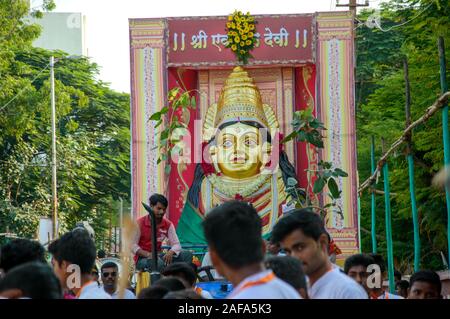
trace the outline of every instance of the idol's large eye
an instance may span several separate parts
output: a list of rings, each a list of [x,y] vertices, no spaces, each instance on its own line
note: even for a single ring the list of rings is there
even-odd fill
[[[232,146],[233,144],[231,140],[224,140],[223,143],[223,147],[228,148]]]
[[[252,148],[256,146],[257,146],[257,142],[254,138],[248,137],[246,137],[245,141],[245,145],[248,147]]]

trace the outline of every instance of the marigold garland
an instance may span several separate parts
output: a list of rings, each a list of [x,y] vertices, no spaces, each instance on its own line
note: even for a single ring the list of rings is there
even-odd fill
[[[257,23],[250,13],[244,14],[240,11],[236,10],[234,13],[228,16],[228,20],[226,24],[226,29],[228,40],[228,42],[226,47],[231,49],[236,56],[238,60],[244,64],[244,65],[248,63],[248,59],[253,57],[249,52],[254,49],[257,40],[255,36],[256,24]]]

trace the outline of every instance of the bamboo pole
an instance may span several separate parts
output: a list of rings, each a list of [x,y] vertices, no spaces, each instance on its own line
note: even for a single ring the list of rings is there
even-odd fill
[[[120,274],[118,290],[118,299],[124,299],[125,290],[128,286],[128,282],[130,277],[130,262],[132,262],[132,256],[131,254],[133,242],[137,234],[139,229],[137,225],[129,216],[125,216],[123,220],[123,241],[121,253],[121,260],[122,268],[123,272]]]
[[[412,131],[406,136],[407,148],[406,147],[409,176],[409,182],[410,190],[411,206],[413,223],[414,243],[414,272],[418,271],[420,268],[420,238],[418,216],[415,193],[415,185],[414,162],[412,150]],[[408,127],[411,122],[410,107],[411,103],[410,90],[409,76],[408,63],[406,57],[404,60],[404,68],[405,90],[405,126]]]
[[[368,192],[373,193],[377,195],[384,195],[385,193],[384,191],[375,189],[372,189]],[[394,192],[390,192],[390,196],[393,197],[398,195],[398,193]]]
[[[387,159],[405,140],[406,135],[416,127],[421,124],[425,122],[438,111],[440,110],[447,101],[450,96],[450,92],[447,91],[443,94],[429,107],[428,107],[423,116],[411,124],[404,132],[391,146],[389,150],[385,154],[383,151],[383,155],[377,163],[377,166],[373,174],[360,185],[358,192],[361,193],[367,188],[376,180],[377,176],[382,170],[383,166]]]
[[[448,168],[450,164],[450,144],[449,129],[448,120],[449,122],[448,113],[448,106],[446,102],[442,109],[442,127],[443,133],[444,155],[444,167]],[[438,39],[438,46],[440,66],[440,83],[442,92],[448,92],[448,87],[446,79],[446,70],[445,47],[444,40],[441,35]],[[448,261],[447,263],[450,270],[450,190],[447,182],[445,188],[447,211],[447,223],[448,255],[447,254]]]
[[[385,215],[386,233],[387,253],[388,267],[388,271],[389,289],[390,293],[394,293],[395,289],[394,275],[393,256],[392,230],[391,219],[391,209],[390,204],[389,173],[387,160],[383,166],[384,192],[385,190]],[[384,139],[382,139],[383,152],[384,150]]]
[[[375,255],[377,253],[377,249],[376,228],[376,208],[375,191],[371,192],[371,223],[372,247],[372,251]],[[371,147],[371,173],[373,174],[375,170],[375,147],[374,136],[372,136]],[[373,189],[375,190],[375,186]]]
[[[361,231],[367,234],[372,234],[370,233],[372,232],[367,229],[363,227],[359,228],[361,229]],[[381,240],[383,239],[383,236],[377,234],[376,237]]]
[[[357,202],[358,216],[358,237],[359,253],[362,253],[362,249],[361,234],[360,227],[361,229],[361,206],[360,197],[358,194],[357,198]]]

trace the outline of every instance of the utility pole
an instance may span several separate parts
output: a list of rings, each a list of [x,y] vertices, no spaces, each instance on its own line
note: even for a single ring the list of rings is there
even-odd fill
[[[123,228],[123,200],[120,196],[119,201],[120,199],[120,205],[119,220],[120,218],[119,225],[120,229],[119,230],[119,252],[122,253],[122,240],[123,234],[122,236]]]
[[[354,19],[356,16],[356,11],[357,7],[367,7],[369,6],[369,2],[370,1],[366,0],[364,4],[361,4],[357,3],[357,0],[349,0],[349,3],[345,4],[336,3],[336,7],[348,7],[352,14]]]
[[[52,169],[52,213],[53,239],[58,238],[58,213],[57,190],[57,178],[56,155],[56,118],[55,95],[54,70],[54,65],[55,61],[53,55],[50,58],[50,71],[51,93],[51,126],[52,148],[52,159],[51,163]]]

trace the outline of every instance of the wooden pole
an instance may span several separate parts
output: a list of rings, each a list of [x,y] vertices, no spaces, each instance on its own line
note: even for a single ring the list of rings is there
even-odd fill
[[[384,195],[385,193],[384,191],[375,189],[371,189],[370,192],[371,193],[373,193],[377,195]],[[390,192],[390,196],[393,197],[398,195],[398,193],[394,192]]]
[[[350,0],[349,3],[349,7],[352,13],[352,16],[354,20],[356,17],[356,10],[357,4],[356,0]]]
[[[54,66],[55,60],[52,55],[50,58],[50,67],[51,101],[51,132],[52,154],[51,166],[52,168],[52,218],[53,228],[52,227],[53,239],[58,239],[58,214],[57,179],[57,174],[56,151],[56,112],[55,93]]]
[[[387,160],[384,164],[383,169],[384,188],[385,194],[385,215],[386,233],[387,251],[388,269],[389,289],[390,293],[394,293],[395,289],[394,275],[393,254],[392,232],[391,217],[390,196],[389,191],[390,193],[389,184],[389,173]],[[384,139],[382,139],[383,152],[385,147]]]
[[[449,129],[448,120],[449,122],[448,113],[448,105],[446,102],[442,109],[442,127],[443,133],[444,155],[444,165],[447,171],[450,167],[450,144]],[[445,48],[444,39],[441,35],[438,39],[438,46],[440,66],[440,76],[441,92],[448,92],[448,87],[446,79],[446,69]],[[447,211],[447,222],[448,256],[447,254],[448,262],[448,267],[450,270],[450,190],[447,182],[445,188]]]
[[[359,253],[362,253],[361,233],[361,205],[359,193],[357,197],[357,201],[358,219],[358,239],[359,249]]]
[[[412,131],[410,131],[406,138],[407,147],[406,148],[408,165],[409,177],[410,192],[412,215],[413,222],[414,242],[414,272],[418,271],[420,268],[420,237],[418,215],[415,193],[414,162],[412,151]],[[409,78],[408,63],[406,57],[404,60],[404,68],[405,90],[405,103],[406,127],[408,127],[411,123],[410,107],[411,103]]]
[[[377,253],[377,249],[376,228],[376,205],[375,192],[371,192],[371,224],[372,246],[372,251],[375,255]],[[372,136],[371,141],[371,173],[373,174],[375,170],[375,147],[374,136]]]
[[[122,252],[122,248],[123,232],[123,200],[121,197],[119,198],[120,202],[119,221],[119,252]]]
[[[109,223],[109,255],[112,254],[112,210],[110,210]]]
[[[366,0],[364,4],[358,3],[357,4],[357,0],[349,0],[349,3],[346,4],[336,3],[336,7],[348,7],[352,14],[354,19],[356,16],[357,11],[357,7],[367,7],[369,6],[369,2],[370,1]]]

